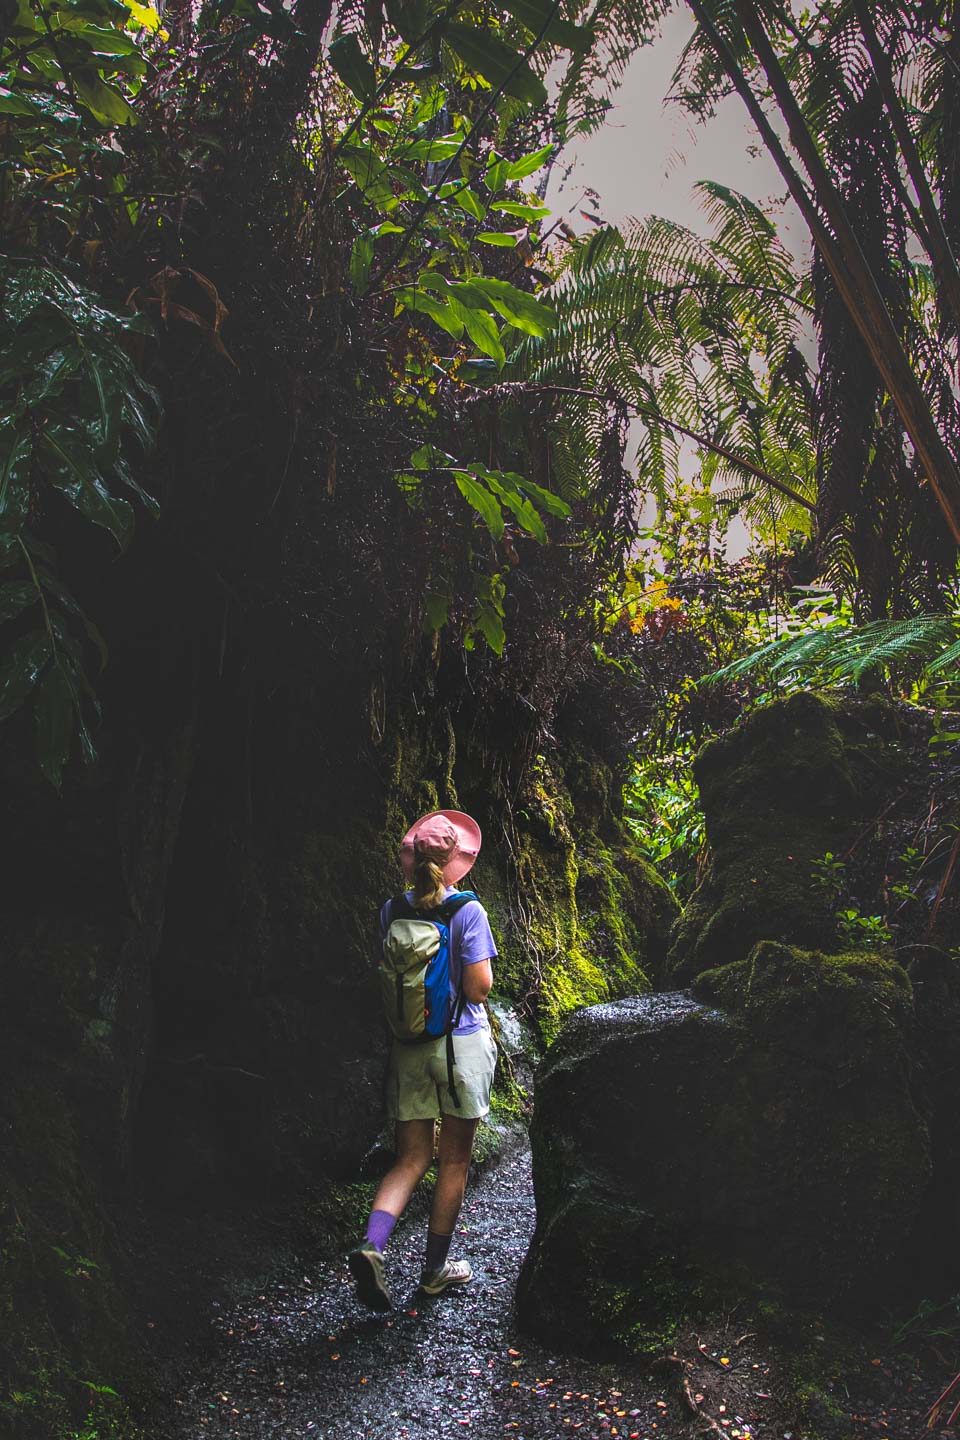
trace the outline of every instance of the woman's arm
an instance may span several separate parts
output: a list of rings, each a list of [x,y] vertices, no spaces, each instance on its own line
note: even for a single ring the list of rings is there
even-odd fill
[[[466,1000],[473,1004],[479,1004],[485,1000],[491,989],[493,981],[491,959],[487,959],[463,965],[463,993]]]

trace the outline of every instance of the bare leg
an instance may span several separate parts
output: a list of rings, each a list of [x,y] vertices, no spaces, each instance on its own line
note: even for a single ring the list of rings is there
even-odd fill
[[[397,1121],[396,1130],[396,1158],[393,1165],[381,1182],[371,1209],[384,1211],[398,1217],[403,1213],[414,1190],[432,1163],[434,1147],[435,1122],[431,1120]]]
[[[445,1114],[441,1127],[438,1155],[438,1176],[432,1203],[429,1225],[431,1231],[439,1235],[452,1235],[461,1206],[472,1153],[474,1137],[478,1121]]]

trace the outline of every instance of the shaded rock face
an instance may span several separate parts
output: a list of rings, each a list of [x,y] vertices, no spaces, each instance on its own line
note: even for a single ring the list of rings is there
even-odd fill
[[[821,1305],[862,1300],[886,1283],[886,1266],[902,1256],[928,1186],[932,1166],[927,1126],[912,1087],[906,1049],[913,1010],[909,980],[893,963],[860,956],[827,958],[778,946],[758,946],[737,977],[703,979],[704,999],[723,998],[724,1010],[680,992],[651,995],[583,1010],[568,1023],[540,1069],[532,1137],[539,1224],[521,1278],[518,1302],[526,1325],[566,1346],[648,1348],[696,1303],[760,1288]]]
[[[123,1214],[132,1189],[173,1207],[248,1204],[351,1175],[380,1130],[384,1050],[374,963],[377,908],[399,886],[398,840],[418,813],[449,805],[476,813],[486,840],[474,878],[490,911],[503,957],[496,967],[498,993],[518,1008],[541,1044],[577,1004],[649,987],[646,966],[661,966],[676,908],[667,890],[631,850],[611,807],[612,779],[591,791],[584,754],[574,758],[582,817],[565,778],[563,751],[537,765],[528,804],[508,831],[479,741],[458,738],[455,694],[415,706],[382,695],[371,718],[367,687],[342,674],[337,706],[309,683],[250,694],[233,672],[203,687],[146,651],[152,684],[114,658],[116,693],[98,767],[69,779],[62,799],[35,779],[15,746],[6,750],[3,801],[17,846],[0,879],[3,921],[0,1008],[0,1433],[47,1440],[87,1413],[90,1391],[75,1377],[130,1393],[129,1289],[137,1283],[124,1256]],[[5,1409],[6,1386],[27,1398]],[[542,949],[534,953],[524,939],[532,926]]]
[[[536,763],[512,831],[481,767],[443,706],[423,715],[398,714],[362,767],[357,761],[355,727],[342,734],[321,709],[309,725],[298,700],[257,714],[258,741],[250,790],[236,786],[244,765],[242,733],[228,746],[229,716],[214,717],[214,742],[198,758],[170,880],[163,937],[154,974],[155,1051],[136,1128],[140,1171],[175,1199],[200,1187],[238,1186],[247,1191],[350,1175],[379,1130],[385,1054],[375,969],[377,910],[403,883],[397,861],[400,837],[417,814],[440,807],[464,808],[477,817],[485,837],[480,860],[469,878],[488,908],[500,953],[495,969],[496,994],[517,1006],[541,1042],[554,1036],[564,1015],[582,1004],[649,988],[648,969],[662,964],[677,906],[666,886],[630,848],[603,794],[583,820],[567,786],[562,761]]]
[[[808,947],[834,948],[835,897],[816,875],[815,865],[827,852],[840,853],[884,812],[918,765],[926,781],[928,722],[914,711],[910,716],[882,702],[831,701],[809,693],[800,693],[752,713],[727,735],[706,744],[695,763],[710,848],[709,868],[677,925],[665,973],[667,984],[685,984],[705,968],[744,958],[758,940],[771,939]],[[867,886],[879,892],[883,883],[882,867]]]
[[[97,1413],[86,1382],[109,1383],[111,1359],[130,1344],[115,1222],[103,1201],[128,1172],[132,1125],[150,1056],[153,1013],[151,974],[161,942],[165,893],[194,755],[194,718],[188,693],[179,705],[160,702],[116,741],[110,763],[60,799],[6,746],[2,782],[5,833],[18,839],[4,860],[0,936],[0,1434],[44,1437],[75,1433],[70,1414]]]

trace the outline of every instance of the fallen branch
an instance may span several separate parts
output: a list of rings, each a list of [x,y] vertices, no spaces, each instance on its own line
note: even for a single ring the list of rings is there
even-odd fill
[[[933,932],[940,907],[945,895],[960,854],[960,831],[957,836],[951,851],[947,866],[938,888],[927,929],[925,938],[929,938]]]

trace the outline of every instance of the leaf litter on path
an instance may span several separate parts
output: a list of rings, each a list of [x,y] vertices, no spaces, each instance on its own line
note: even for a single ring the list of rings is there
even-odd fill
[[[535,1222],[528,1150],[507,1157],[467,1192],[457,1253],[470,1256],[476,1279],[465,1291],[428,1300],[417,1293],[425,1231],[423,1220],[398,1226],[386,1255],[396,1309],[385,1317],[358,1305],[344,1264],[328,1262],[282,1276],[247,1303],[220,1307],[209,1321],[215,1344],[197,1368],[196,1357],[183,1357],[183,1384],[169,1416],[150,1433],[159,1440],[430,1440],[469,1433],[487,1440],[549,1440],[576,1435],[578,1440],[689,1440],[707,1433],[742,1440],[807,1440],[777,1357],[738,1321],[678,1338],[675,1354],[601,1363],[551,1352],[517,1330],[512,1305],[514,1286]],[[842,1440],[894,1440],[894,1411],[879,1405],[848,1414]],[[923,1414],[919,1395],[909,1413]]]

